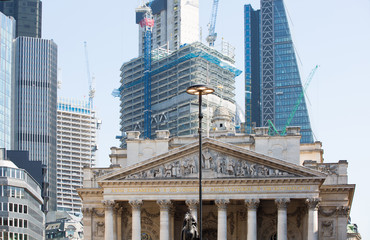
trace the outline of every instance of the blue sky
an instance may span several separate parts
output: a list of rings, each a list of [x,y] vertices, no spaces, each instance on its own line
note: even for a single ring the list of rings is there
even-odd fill
[[[290,28],[295,46],[298,53],[301,78],[305,81],[312,68],[317,64],[321,65],[307,91],[308,103],[312,127],[317,140],[323,143],[325,162],[335,162],[346,159],[349,163],[349,183],[357,184],[351,213],[352,221],[358,224],[363,239],[370,238],[369,218],[370,209],[367,205],[367,200],[370,196],[366,178],[370,169],[370,158],[367,150],[370,134],[368,119],[370,119],[369,93],[370,83],[370,0],[347,1],[343,0],[284,0],[290,19]],[[112,89],[119,87],[120,73],[119,69],[123,63],[137,56],[138,49],[137,28],[134,19],[134,10],[138,5],[139,0],[111,0],[107,1],[43,0],[43,38],[52,39],[58,44],[58,64],[61,69],[62,88],[59,92],[59,96],[87,100],[88,87],[84,49],[84,40],[88,43],[90,70],[96,80],[96,90],[95,105],[103,124],[99,134],[98,166],[109,166],[109,147],[120,145],[114,137],[119,134],[119,101],[111,96]],[[243,5],[250,3],[254,8],[259,8],[259,1],[220,0],[216,29],[219,37],[218,45],[222,37],[236,47],[236,66],[243,71]],[[207,25],[212,5],[212,0],[200,0],[200,18],[203,36],[207,35]],[[237,78],[237,100],[240,105],[244,105],[243,94],[243,75]]]

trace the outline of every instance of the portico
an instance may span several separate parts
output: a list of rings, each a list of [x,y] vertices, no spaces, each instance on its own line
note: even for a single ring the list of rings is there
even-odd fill
[[[310,240],[325,239],[325,234],[335,239],[341,239],[342,231],[338,228],[347,220],[351,195],[355,186],[346,184],[336,184],[343,180],[343,169],[347,166],[345,161],[330,165],[308,162],[301,166],[300,161],[288,156],[284,161],[284,148],[281,153],[274,149],[271,156],[250,150],[258,148],[258,144],[242,147],[212,139],[205,139],[202,167],[203,175],[203,219],[203,238],[210,240],[234,240],[238,239],[253,240],[285,239]],[[132,164],[125,166],[113,165],[107,169],[92,169],[86,171],[84,189],[78,189],[84,205],[84,221],[85,235],[88,239],[101,240],[105,239],[122,240],[144,239],[159,240],[179,240],[185,213],[190,212],[198,218],[199,195],[197,141],[181,146],[169,147],[168,151],[145,159],[145,155],[141,155],[142,160],[136,163],[131,159]],[[148,149],[143,145],[142,152],[147,153]],[[127,152],[120,155],[128,157],[131,153]],[[331,173],[328,179],[328,171],[322,169],[330,169]],[[136,152],[140,155],[140,148],[136,148]],[[297,156],[290,149],[291,156]],[[162,145],[165,140],[161,137]],[[118,156],[117,152],[112,158]],[[273,154],[281,157],[276,158]]]

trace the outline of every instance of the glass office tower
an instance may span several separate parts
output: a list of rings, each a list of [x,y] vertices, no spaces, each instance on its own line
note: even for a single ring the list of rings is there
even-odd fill
[[[16,37],[23,36],[27,36],[32,37],[41,38],[42,13],[42,2],[39,0],[0,0],[0,11],[6,15],[14,17],[16,21]]]
[[[245,117],[251,119],[250,126],[254,121],[256,126],[269,126],[269,120],[273,123],[278,131],[283,131],[286,126],[300,126],[302,136],[301,143],[309,143],[314,142],[305,100],[304,97],[299,105],[299,100],[303,90],[299,72],[284,5],[283,0],[261,0],[261,10],[256,11],[249,5],[245,5],[245,50],[246,54],[245,58],[246,86],[246,114],[248,114],[248,109],[251,109],[250,116]],[[288,122],[297,105],[298,107],[290,123]],[[252,54],[254,50],[259,52],[259,54]],[[251,96],[247,95],[250,88]]]
[[[15,36],[15,22],[13,18],[5,16],[4,14],[0,13],[0,27],[1,31],[0,36],[1,45],[0,54],[0,148],[11,149],[11,102],[12,68],[12,52],[13,50],[12,43]]]
[[[29,150],[29,161],[40,161],[47,166],[47,181],[49,184],[48,194],[49,194],[48,211],[56,211],[56,159],[57,99],[57,45],[51,40],[27,37],[18,37],[15,41],[15,61],[14,122],[14,146],[16,150]]]

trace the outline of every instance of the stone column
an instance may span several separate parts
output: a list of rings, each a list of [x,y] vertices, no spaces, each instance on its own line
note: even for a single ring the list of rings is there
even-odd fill
[[[172,239],[170,240],[175,239],[174,237],[175,229],[175,207],[172,205],[169,211],[170,215],[170,239]]]
[[[128,202],[132,207],[132,239],[141,239],[141,207],[143,203],[142,200],[132,200]]]
[[[310,198],[305,200],[305,202],[308,208],[307,231],[308,229],[307,236],[307,240],[317,240],[319,239],[318,226],[318,210],[320,199],[318,198]]]
[[[120,205],[117,210],[117,215],[116,219],[117,225],[117,240],[122,240],[122,217],[123,209]]]
[[[114,239],[114,220],[113,215],[114,201],[106,200],[107,201],[103,201],[103,203],[105,207],[105,239]]]
[[[93,239],[93,224],[94,226],[93,219],[93,213],[94,209],[92,208],[82,208],[83,218],[84,228],[85,230],[84,234],[85,238]],[[86,222],[90,221],[90,225],[91,226]],[[88,226],[89,228],[90,226],[90,231],[87,230],[89,230]]]
[[[199,201],[200,200],[193,199],[189,199],[191,200],[186,200],[186,202],[185,202],[188,207],[190,212],[194,217],[196,220],[197,218],[197,222],[200,222],[198,221],[197,212]]]
[[[275,199],[275,202],[277,206],[278,211],[277,236],[277,240],[287,240],[287,206],[290,201],[290,199],[285,198],[281,198],[279,199]]]
[[[117,212],[120,206],[118,203],[116,203],[113,208],[113,217],[114,221],[113,224],[113,240],[117,240],[117,224],[118,226],[117,219],[118,215]]]
[[[246,199],[245,202],[246,205],[248,210],[248,217],[247,236],[247,240],[257,240],[257,211],[260,201],[259,199]]]
[[[226,240],[227,238],[227,204],[229,204],[231,202],[227,199],[218,199],[214,201],[218,208],[218,220],[217,239],[220,240]]]
[[[170,240],[170,229],[169,212],[171,205],[171,201],[169,200],[158,200],[157,203],[160,207],[160,240]]]

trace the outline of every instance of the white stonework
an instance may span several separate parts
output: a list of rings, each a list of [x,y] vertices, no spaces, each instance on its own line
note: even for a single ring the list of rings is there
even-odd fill
[[[341,161],[337,163],[323,163],[321,143],[300,145],[299,128],[292,128],[285,137],[272,137],[266,135],[264,129],[256,129],[256,134],[250,135],[237,134],[231,135],[214,135],[203,139],[202,173],[203,175],[202,210],[203,239],[253,239],[257,240],[282,239],[336,239],[346,239],[347,223],[355,186],[347,183],[347,161]],[[180,240],[185,212],[191,212],[195,217],[199,217],[198,159],[198,137],[184,137],[168,138],[167,131],[158,131],[158,139],[150,140],[140,140],[137,133],[127,133],[133,137],[128,140],[127,149],[112,148],[110,168],[85,168],[84,188],[78,190],[84,205],[84,226],[86,239],[104,240],[104,231],[115,229],[121,233],[105,234],[107,236],[120,236],[120,240],[138,239],[140,232],[142,238],[155,240],[166,239]],[[122,211],[117,212],[121,227],[106,226],[111,220],[112,214],[102,205],[108,201],[117,204]],[[301,164],[302,152],[305,161]]]

